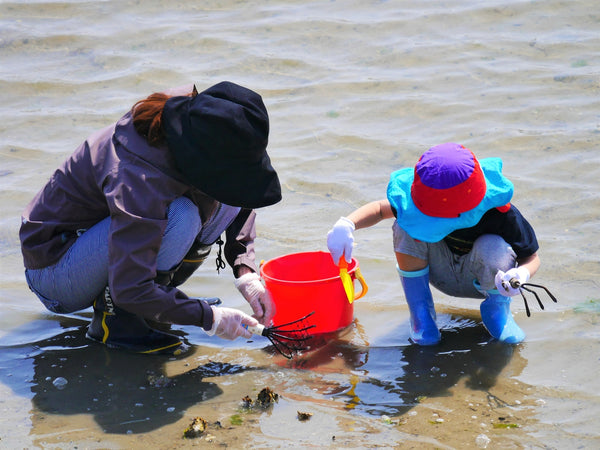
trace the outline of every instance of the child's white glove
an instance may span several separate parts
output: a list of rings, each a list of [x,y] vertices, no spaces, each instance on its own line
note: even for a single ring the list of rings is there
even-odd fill
[[[233,340],[239,337],[250,338],[252,337],[252,333],[242,326],[245,325],[250,327],[258,325],[258,321],[252,317],[237,309],[211,306],[213,313],[213,327],[208,331],[205,332],[211,336],[216,335],[224,339]]]
[[[352,260],[352,253],[354,241],[353,233],[355,229],[355,226],[353,222],[345,217],[341,217],[334,225],[327,235],[327,245],[336,266],[343,254],[346,260],[349,264]]]
[[[269,325],[275,313],[275,306],[269,293],[261,281],[259,275],[253,272],[249,272],[234,280],[236,287],[253,309],[253,317],[257,319],[263,325]]]
[[[499,270],[495,276],[495,284],[500,294],[507,296],[513,296],[517,295],[521,292],[518,287],[515,288],[511,286],[510,281],[511,279],[515,279],[521,284],[526,283],[530,278],[530,271],[525,267],[518,267],[510,269],[506,272]]]

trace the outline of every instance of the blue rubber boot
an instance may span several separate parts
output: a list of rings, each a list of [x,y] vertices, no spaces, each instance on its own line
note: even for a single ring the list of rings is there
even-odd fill
[[[410,336],[411,341],[419,345],[426,346],[434,345],[439,343],[441,339],[441,335],[436,323],[436,315],[431,290],[429,284],[429,266],[421,270],[410,272],[404,271],[398,268],[407,303],[409,307],[411,327]]]
[[[525,334],[521,328],[515,322],[510,309],[511,297],[502,296],[496,288],[492,290],[484,291],[486,298],[480,305],[480,310],[483,323],[491,336],[500,341],[511,344],[516,344],[521,342],[525,339]],[[477,289],[481,291],[479,285],[475,280],[474,284]]]

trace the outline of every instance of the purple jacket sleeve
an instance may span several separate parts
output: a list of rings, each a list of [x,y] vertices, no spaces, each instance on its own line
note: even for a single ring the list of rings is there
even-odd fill
[[[171,199],[161,195],[161,189],[151,189],[157,183],[164,182],[158,177],[153,179],[151,170],[146,170],[138,165],[130,167],[122,164],[117,177],[110,177],[104,189],[111,216],[111,226],[109,232],[109,285],[116,304],[123,309],[146,318],[166,323],[175,323],[185,325],[198,325],[208,330],[212,327],[213,317],[211,308],[205,303],[189,298],[182,292],[174,288],[164,288],[153,282],[156,275],[156,260],[167,221],[166,216],[167,207]]]
[[[234,275],[237,275],[237,269],[242,265],[248,266],[251,269],[256,272],[254,242],[256,237],[255,224],[256,214],[254,210],[246,209],[242,209],[236,218],[226,231],[225,258],[234,271]]]

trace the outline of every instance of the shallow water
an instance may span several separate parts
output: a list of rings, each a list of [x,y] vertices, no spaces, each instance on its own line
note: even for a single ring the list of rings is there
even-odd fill
[[[478,448],[490,438],[489,448],[599,448],[600,433],[595,419],[600,418],[600,297],[598,293],[600,210],[598,171],[600,167],[600,18],[595,1],[453,1],[323,1],[308,2],[275,0],[266,2],[206,1],[174,5],[170,2],[0,1],[0,267],[0,399],[0,447],[83,448],[187,447],[198,442],[180,437],[194,415],[206,418],[214,442],[237,447],[402,447]],[[325,249],[325,234],[337,218],[363,203],[384,197],[389,172],[412,164],[429,146],[448,141],[464,143],[480,157],[502,156],[505,174],[516,184],[515,203],[537,229],[542,266],[535,280],[548,285],[560,300],[526,316],[520,299],[512,307],[528,336],[525,343],[513,348],[490,342],[480,322],[477,302],[435,294],[444,340],[438,348],[421,349],[408,345],[408,315],[393,263],[390,222],[358,232],[355,254],[371,290],[355,304],[355,322],[328,343],[290,363],[272,354],[258,337],[251,343],[214,341],[191,327],[178,328],[192,347],[185,357],[171,361],[120,354],[100,347],[83,338],[89,311],[63,318],[46,312],[25,285],[17,233],[21,211],[61,161],[90,133],[116,119],[147,93],[195,81],[200,90],[226,78],[247,86],[262,94],[271,117],[270,155],[283,183],[284,201],[259,212],[258,257],[265,260],[287,253]],[[184,287],[192,295],[219,295],[227,305],[249,310],[232,286],[230,270],[218,276],[207,264]],[[239,411],[242,396],[254,396],[267,385],[280,394],[280,401],[266,411]],[[314,414],[307,423],[297,420],[297,410]],[[169,379],[165,386],[150,382],[162,374]]]

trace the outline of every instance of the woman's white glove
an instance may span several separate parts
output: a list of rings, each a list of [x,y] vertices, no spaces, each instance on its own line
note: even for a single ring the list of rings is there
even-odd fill
[[[521,284],[526,283],[530,278],[530,271],[525,267],[518,267],[510,269],[506,272],[499,270],[495,276],[495,284],[500,294],[507,296],[513,296],[517,295],[521,292],[518,287],[515,288],[511,286],[510,281],[511,279],[515,279]]]
[[[258,321],[252,317],[237,309],[211,306],[213,313],[213,327],[205,332],[211,336],[215,335],[228,340],[233,340],[239,337],[250,338],[252,337],[252,333],[246,328],[243,325],[249,326],[250,327],[258,325]]]
[[[353,233],[355,230],[355,226],[353,222],[345,217],[341,217],[334,225],[327,235],[327,245],[336,266],[343,254],[347,262],[351,264],[352,258],[352,253],[354,241]]]
[[[233,281],[236,287],[250,305],[254,313],[253,317],[257,319],[263,325],[269,325],[275,313],[275,306],[269,293],[261,281],[257,273],[251,272],[243,275]]]

